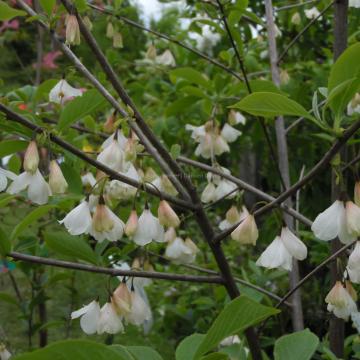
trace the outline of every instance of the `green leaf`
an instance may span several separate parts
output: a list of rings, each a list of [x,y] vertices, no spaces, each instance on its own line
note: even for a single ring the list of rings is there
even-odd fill
[[[11,202],[14,198],[16,198],[17,195],[2,194],[2,196],[0,196],[0,208],[2,208],[8,205],[10,201]]]
[[[30,353],[22,354],[14,357],[13,360],[50,360],[48,359],[65,360],[73,359],[80,360],[87,360],[91,359],[102,360],[129,360],[110,347],[100,343],[91,342],[86,340],[65,340],[50,345],[42,349],[34,351]]]
[[[52,209],[56,207],[55,205],[43,205],[38,207],[28,214],[14,229],[11,234],[11,238],[14,239],[23,231],[30,225],[40,218],[46,214]]]
[[[93,264],[97,264],[98,262],[97,256],[85,240],[80,236],[72,236],[65,232],[57,231],[50,231],[45,233],[44,237],[47,245],[50,249],[59,254],[68,257],[75,259],[79,259]]]
[[[0,1],[0,21],[5,21],[10,20],[15,17],[20,16],[25,16],[26,14],[26,12],[21,10],[15,9],[9,6],[9,5],[2,1]]]
[[[328,81],[328,92],[329,94],[337,87],[347,81],[356,77],[359,81],[360,73],[360,43],[358,42],[345,50],[333,65],[331,69]],[[355,87],[344,96],[333,100],[331,104],[331,108],[338,114],[341,113],[353,96],[356,91],[356,85]]]
[[[171,147],[170,151],[171,155],[174,158],[172,159],[177,159],[181,154],[181,146],[178,144],[173,144]]]
[[[301,105],[285,96],[276,93],[268,92],[257,92],[249,95],[231,107],[236,108],[249,113],[256,116],[271,117],[282,115],[302,116],[311,120],[315,120]]]
[[[259,304],[246,296],[243,295],[228,303],[213,323],[196,352],[194,359],[198,359],[215,347],[225,338],[240,332],[266,319],[267,318],[280,312],[279,310]]]
[[[4,256],[5,256],[11,252],[12,245],[11,242],[9,235],[1,228],[0,229],[0,254]]]
[[[202,360],[228,360],[229,358],[227,354],[221,353],[212,353],[210,354],[205,356],[200,359]]]
[[[173,80],[177,78],[181,78],[186,80],[193,84],[196,84],[205,88],[210,89],[212,88],[211,82],[202,74],[198,71],[192,68],[186,67],[182,68],[178,68],[170,72],[170,76],[172,80]]]
[[[47,13],[49,15],[51,15],[54,7],[56,3],[56,0],[40,0],[40,3],[42,7]]]
[[[79,170],[70,165],[66,162],[63,163],[59,165],[67,182],[69,186],[69,192],[77,194],[81,194],[83,190],[81,178]]]
[[[0,294],[0,301],[6,302],[6,303],[14,305],[18,305],[18,303],[17,299],[13,296],[9,294],[2,292]]]
[[[37,88],[35,92],[34,99],[36,102],[41,100],[42,99],[48,99],[49,92],[50,92],[53,87],[57,84],[59,80],[57,79],[48,79],[40,84]]]
[[[2,158],[9,155],[23,150],[27,148],[28,143],[27,141],[19,140],[4,140],[0,142],[0,158]]]
[[[319,338],[308,329],[305,330],[293,333],[288,335],[284,335],[275,342],[274,352],[274,356],[275,360],[307,360],[311,359],[317,348],[319,343]]]
[[[82,96],[77,97],[73,100],[68,103],[64,108],[61,113],[60,118],[58,125],[59,131],[64,129],[75,122],[88,115],[100,110],[105,107],[106,101],[100,93],[96,90],[90,90],[85,92]]]
[[[126,349],[133,355],[135,360],[142,360],[146,359],[147,360],[163,360],[163,358],[153,349],[149,347],[143,346],[127,346]]]
[[[203,340],[204,340],[205,336],[204,334],[192,334],[181,341],[176,350],[175,356],[176,360],[189,360],[193,359],[196,352],[199,346]]]
[[[171,104],[171,105],[166,108],[165,113],[166,116],[176,115],[176,114],[184,112],[185,111],[183,110],[192,105],[199,100],[199,99],[193,96],[186,96],[186,97],[178,99]]]

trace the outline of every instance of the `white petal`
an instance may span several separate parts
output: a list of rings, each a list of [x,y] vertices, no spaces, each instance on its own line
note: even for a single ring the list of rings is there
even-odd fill
[[[92,221],[88,202],[83,201],[68,214],[63,220],[59,221],[62,225],[63,222],[68,231],[72,235],[79,235],[84,233],[88,233],[91,227]]]
[[[216,190],[215,185],[211,182],[209,182],[203,191],[201,197],[201,201],[205,203],[208,203],[214,201],[215,199],[216,193],[215,195]]]
[[[94,301],[88,305],[89,307],[86,313],[81,317],[80,321],[80,325],[83,331],[88,335],[96,333],[100,317],[100,307],[98,301]]]
[[[34,175],[32,175],[29,185],[28,190],[28,196],[31,201],[37,204],[42,205],[47,203],[48,202],[48,198],[51,194],[51,191],[49,186],[38,169],[37,170]]]
[[[8,186],[7,192],[10,194],[16,194],[26,189],[28,186],[31,180],[32,176],[30,173],[24,172],[15,178],[15,179],[9,187]]]
[[[7,177],[3,174],[0,172],[0,191],[4,191],[6,189],[8,181],[7,182]]]
[[[290,231],[288,227],[283,227],[281,233],[281,239],[284,245],[287,250],[292,256],[298,260],[304,260],[307,256],[307,249],[304,243],[296,236]]]
[[[6,170],[2,168],[0,168],[0,175],[3,175],[8,178],[12,180],[15,180],[17,177],[18,176],[14,173],[8,170]]]
[[[117,314],[112,304],[111,303],[107,303],[101,308],[97,331],[99,335],[105,332],[111,334],[115,334],[119,332],[124,330],[124,328],[120,318]]]
[[[286,270],[291,271],[292,267],[292,258],[289,252],[288,252],[280,238],[280,237],[276,236],[275,238],[260,256],[256,263],[256,265],[264,267],[271,269],[276,268],[282,268]]]
[[[336,200],[332,205],[323,212],[318,215],[314,221],[311,228],[317,238],[321,240],[328,241],[334,239],[339,235],[340,229],[340,218],[345,214],[345,210],[343,202]]]
[[[227,123],[226,122],[221,131],[221,136],[229,143],[231,143],[237,140],[237,138],[241,135],[241,131],[238,130],[233,127]]]
[[[151,311],[149,307],[137,291],[132,291],[131,294],[131,301],[132,305],[131,308],[131,312],[126,318],[128,322],[134,325],[138,325],[138,326],[142,324],[147,320],[151,320]]]
[[[346,219],[346,212],[345,210],[340,214],[339,221],[340,225],[338,237],[339,237],[340,242],[347,244],[356,240],[356,235],[354,235],[349,232],[348,225]]]
[[[215,193],[214,197],[215,201],[220,199],[224,197],[225,195],[227,199],[231,199],[235,197],[237,193],[238,192],[233,190],[237,189],[237,185],[227,180],[223,179],[224,180],[221,180],[215,191]],[[230,193],[232,193],[231,194],[227,196],[226,195]]]

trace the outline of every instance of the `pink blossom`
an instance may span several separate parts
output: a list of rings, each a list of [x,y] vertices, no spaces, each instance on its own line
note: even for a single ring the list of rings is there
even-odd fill
[[[42,67],[49,70],[58,68],[58,66],[55,62],[55,60],[63,53],[60,51],[51,51],[44,55],[43,59],[42,60]]]

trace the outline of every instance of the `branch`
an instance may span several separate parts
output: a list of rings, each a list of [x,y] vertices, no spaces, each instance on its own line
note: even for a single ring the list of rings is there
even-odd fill
[[[139,183],[139,182],[122,174],[117,172],[87,155],[76,147],[53,134],[49,134],[50,140],[69,152],[107,174],[111,179],[115,179],[145,191],[155,196],[164,198],[166,200],[185,209],[190,209],[194,210],[195,208],[193,204],[169,195],[158,190],[149,185]],[[39,134],[46,133],[46,130],[37,125],[34,124],[4,105],[0,103],[0,111],[6,115],[8,120],[17,122]]]
[[[41,257],[15,252],[11,252],[7,255],[14,259],[27,262],[64,268],[89,272],[105,274],[112,276],[123,276],[158,279],[167,280],[189,282],[223,284],[224,282],[220,276],[202,276],[178,274],[155,272],[151,271],[151,272],[132,270],[122,270],[118,269],[101,267],[90,265],[59,260]]]
[[[252,193],[262,199],[268,202],[273,202],[276,198],[254,187],[240,179],[232,175],[227,174],[217,169],[210,166],[197,161],[186,158],[186,157],[181,156],[176,159],[180,162],[202,169],[206,171],[211,172],[234,183],[243,189]],[[310,227],[312,225],[312,221],[301,214],[295,210],[282,203],[283,204],[278,205],[286,212],[304,224]]]
[[[354,123],[353,123],[331,147],[325,154],[321,160],[300,180],[294,184],[287,190],[280,194],[276,199],[272,201],[268,204],[262,207],[258,210],[254,212],[254,216],[259,216],[265,213],[271,209],[275,206],[282,203],[284,201],[289,197],[296,193],[297,190],[301,188],[309,182],[320,172],[328,165],[333,158],[340,150],[346,143],[356,132],[360,127],[360,120],[358,120]],[[230,228],[217,235],[214,239],[215,243],[221,242],[221,240],[228,236],[240,223],[237,223]]]
[[[88,6],[95,10],[104,14],[110,15],[114,17],[131,26],[152,34],[158,37],[173,43],[195,54],[201,58],[218,67],[225,71],[239,80],[244,80],[240,75],[230,68],[224,65],[218,61],[212,58],[196,49],[191,47],[180,41],[176,39],[164,34],[146,27],[132,20],[120,15],[116,15],[111,11],[104,9],[92,4],[88,3]]]
[[[291,9],[295,7],[300,7],[305,6],[309,4],[316,3],[320,2],[320,0],[308,0],[310,1],[306,1],[299,3],[287,5],[280,7],[276,7],[274,8],[277,12],[286,10]]]
[[[279,57],[277,63],[280,64],[280,63],[286,55],[291,47],[297,42],[297,41],[310,27],[334,4],[336,0],[334,0],[328,4],[319,14],[318,16],[313,19],[296,35],[291,41],[280,56]]]

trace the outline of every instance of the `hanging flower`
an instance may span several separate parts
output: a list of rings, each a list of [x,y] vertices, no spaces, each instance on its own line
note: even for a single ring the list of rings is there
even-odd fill
[[[115,132],[104,141],[101,146],[101,150],[102,148],[103,150],[112,144],[114,139],[116,139],[120,147],[120,149],[124,151],[125,149],[126,144],[128,140],[124,135],[122,131],[122,130],[119,129]]]
[[[236,207],[237,206],[232,206],[227,212],[224,220],[220,222],[219,227],[220,230],[225,230],[245,219],[249,214],[248,209],[244,206],[242,206],[241,211],[240,213]]]
[[[348,116],[352,116],[354,113],[356,114],[360,113],[360,93],[356,93],[354,97],[349,103],[347,107],[347,112]],[[360,0],[359,3],[360,4]],[[358,6],[360,7],[360,5]]]
[[[120,32],[116,31],[114,31],[113,38],[113,47],[116,48],[123,48],[123,41],[122,34]]]
[[[148,48],[146,52],[145,57],[146,59],[154,61],[156,58],[156,49],[154,45],[154,44],[151,43]]]
[[[282,85],[285,85],[289,83],[290,79],[290,77],[287,71],[283,69],[280,72],[280,81]]]
[[[159,222],[162,226],[177,228],[180,224],[180,219],[172,208],[167,201],[163,200],[161,200],[158,209],[158,216]]]
[[[37,169],[34,174],[25,171],[14,179],[14,180],[7,190],[8,194],[17,194],[26,189],[27,189],[28,198],[33,202],[40,205],[46,204],[51,193],[51,189],[44,179],[39,170]]]
[[[100,307],[98,301],[95,300],[80,309],[71,313],[71,318],[72,320],[80,317],[80,325],[82,329],[85,333],[89,335],[94,334],[97,332],[98,325],[100,317]]]
[[[242,133],[242,132],[236,129],[227,123],[226,122],[221,131],[221,136],[226,142],[231,143],[237,140],[237,139]]]
[[[91,172],[87,172],[87,173],[81,176],[82,185],[87,186],[89,186],[91,188],[95,186],[96,182],[96,180],[94,176]]]
[[[53,194],[64,194],[68,188],[68,184],[56,160],[52,160],[49,165],[50,169],[49,174],[49,185],[51,190]]]
[[[157,218],[153,216],[147,203],[143,212],[139,217],[138,226],[133,238],[136,244],[142,246],[146,245],[152,241],[160,242],[164,242],[164,229]]]
[[[99,202],[97,206],[94,214],[92,220],[92,225],[88,233],[93,236],[97,241],[101,242],[106,239],[110,241],[116,241],[121,239],[123,235],[125,225],[120,218],[115,215],[105,204],[102,196],[100,196]]]
[[[240,124],[245,125],[246,121],[246,118],[239,112],[232,109],[229,113],[228,116],[228,123],[232,126]]]
[[[351,281],[355,283],[360,283],[360,242],[358,241],[357,241],[353,250],[349,257],[348,262],[346,269],[346,271],[348,274]]]
[[[304,260],[307,256],[307,249],[303,242],[296,236],[292,233],[288,227],[283,227],[281,231],[281,235],[280,238],[288,252],[296,259],[299,260]]]
[[[122,171],[124,168],[124,153],[116,137],[115,136],[109,146],[105,147],[103,151],[97,156],[97,160],[105,165],[110,168],[116,171]]]
[[[169,242],[173,241],[176,237],[176,232],[174,228],[173,227],[169,227],[171,228],[168,228],[164,235],[164,242],[168,243]]]
[[[138,217],[137,213],[135,209],[134,208],[131,212],[127,222],[125,226],[125,234],[130,237],[132,237],[135,233],[138,227]]]
[[[283,268],[284,270],[291,271],[292,267],[292,257],[286,248],[283,242],[279,236],[276,236],[275,238],[268,246],[256,262],[256,265],[271,269],[278,268]]]
[[[133,288],[132,290],[131,288],[131,312],[127,315],[126,316],[126,320],[130,323],[134,325],[140,326],[141,325],[146,321],[147,321],[151,320],[152,316],[150,307],[148,305],[144,300],[139,293],[139,291],[137,291]]]
[[[164,174],[159,177],[156,174],[156,178],[152,181],[151,182],[158,190],[166,193],[170,195],[175,196],[179,193],[169,179],[167,175]],[[150,175],[148,174],[145,176],[147,177]]]
[[[114,303],[118,309],[119,310],[119,314],[124,316],[129,314],[131,310],[131,295],[129,290],[128,287],[125,282],[121,282],[114,292],[112,298]]]
[[[8,184],[8,179],[13,180],[15,180],[17,177],[18,176],[14,173],[10,171],[0,168],[0,192],[5,190]]]
[[[347,6],[351,7],[360,8],[360,0],[349,0],[349,5]]]
[[[250,214],[243,220],[231,234],[231,238],[234,240],[238,241],[240,244],[245,245],[255,245],[258,237],[258,229],[255,220],[254,215]]]
[[[328,304],[327,309],[329,312],[333,312],[335,316],[344,320],[347,321],[352,312],[357,312],[357,308],[356,304],[353,299],[349,293],[340,281],[337,281],[334,286],[325,298],[325,302]]]
[[[176,62],[174,57],[170,50],[166,49],[163,53],[158,56],[157,55],[155,60],[157,62],[155,63],[166,66],[174,67],[176,66]]]
[[[344,204],[342,201],[336,200],[330,207],[323,212],[318,215],[314,221],[311,228],[315,236],[321,240],[328,241],[339,237],[340,241],[345,244],[355,240],[355,237],[350,234],[347,227],[346,214]]]
[[[165,256],[175,261],[176,262],[183,263],[187,264],[195,262],[196,255],[199,250],[195,243],[188,237],[185,241],[179,237],[175,237],[175,239],[171,240],[168,244],[166,249]]]
[[[59,221],[59,223],[64,225],[70,234],[73,235],[88,234],[90,230],[92,225],[92,221],[89,204],[86,200],[84,200],[68,214],[66,216],[63,220]]]
[[[299,13],[300,12],[296,12],[292,15],[291,19],[291,23],[293,23],[295,25],[300,25],[301,21],[301,17]]]
[[[315,7],[311,7],[313,8],[307,9],[304,10],[305,14],[305,15],[307,18],[312,20],[318,17],[320,14],[319,10]]]
[[[106,333],[113,334],[124,331],[124,328],[121,319],[118,315],[116,310],[116,306],[113,299],[111,297],[111,301],[104,304],[100,311],[100,315],[97,328],[97,333],[100,334]]]
[[[4,344],[0,344],[0,360],[8,360],[10,359],[12,355],[6,348]]]
[[[203,203],[207,203],[212,202],[216,200],[216,196],[215,191],[216,193],[216,188],[213,182],[209,182],[203,191],[201,196],[201,200]]]
[[[79,25],[77,19],[75,15],[67,15],[65,20],[66,28],[66,43],[69,45],[79,45],[80,43],[80,32]]]
[[[63,105],[65,102],[70,100],[75,97],[80,96],[82,96],[82,91],[73,87],[69,85],[65,79],[62,79],[52,88],[49,94],[49,101]]]
[[[25,171],[29,173],[33,174],[37,171],[39,163],[39,155],[36,142],[35,141],[31,141],[28,146],[25,153],[24,157],[23,166]]]
[[[351,201],[347,201],[346,204],[345,208],[346,216],[346,220],[348,232],[355,237],[360,235],[360,208],[356,204]]]

